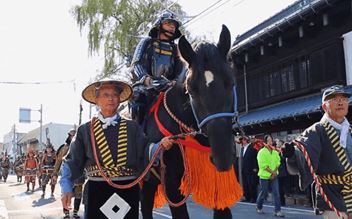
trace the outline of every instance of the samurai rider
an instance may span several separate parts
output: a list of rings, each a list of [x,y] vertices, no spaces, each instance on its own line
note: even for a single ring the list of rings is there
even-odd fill
[[[71,142],[76,132],[76,130],[74,129],[70,129],[68,133],[68,136],[66,140],[66,144],[61,145],[57,151],[57,160],[54,169],[53,175],[57,175],[62,163],[62,159],[66,156],[69,150]],[[85,179],[85,177],[83,173],[82,176],[76,180],[74,182],[73,192],[75,197],[74,202],[73,217],[76,218],[81,218],[78,215],[79,208],[81,203],[82,195],[82,189]],[[65,214],[64,219],[69,219],[70,217],[69,212],[70,211],[64,208],[63,207],[64,216]]]
[[[35,186],[36,176],[38,164],[37,160],[35,156],[35,152],[33,148],[29,147],[27,150],[27,155],[24,163],[25,171],[25,179],[27,186],[27,192],[31,191],[30,190],[29,186],[31,182],[32,184],[32,192],[34,192]]]
[[[43,192],[41,196],[43,199],[45,196],[46,185],[48,184],[49,180],[51,180],[50,184],[51,186],[51,197],[54,197],[54,194],[55,186],[57,182],[57,175],[53,175],[54,169],[54,168],[56,161],[55,152],[52,145],[49,142],[46,147],[46,152],[42,160],[41,166],[42,168],[42,190]]]
[[[160,91],[166,90],[170,86],[174,85],[178,76],[181,72],[184,66],[184,65],[178,57],[177,54],[177,46],[173,41],[181,36],[180,28],[181,22],[177,20],[173,14],[164,12],[154,24],[149,33],[149,38],[142,39],[137,46],[134,55],[132,63],[134,73],[140,82],[133,85],[134,92],[130,104],[131,117],[140,125],[142,126],[145,119],[146,113],[150,105],[153,101]]]
[[[10,163],[10,161],[6,152],[3,156],[1,164],[1,174],[5,183],[6,183],[7,178],[9,173]]]
[[[120,117],[117,111],[120,103],[128,100],[133,92],[131,86],[125,82],[108,79],[104,79],[87,86],[82,93],[83,98],[88,102],[98,105],[100,109],[97,116],[92,118],[92,121],[86,123],[79,126],[76,134],[71,143],[70,149],[62,168],[62,175],[60,182],[62,189],[62,203],[64,208],[70,209],[72,193],[73,181],[81,177],[85,168],[88,173],[88,179],[83,191],[83,201],[85,208],[86,219],[101,219],[110,218],[139,219],[139,185],[137,184],[129,188],[122,189],[113,187],[113,184],[126,185],[131,183],[140,177],[141,173],[145,170],[155,152],[160,145],[166,150],[170,148],[176,141],[166,137],[162,139],[160,143],[155,144],[149,141],[148,137],[146,136],[135,121],[126,120]]]

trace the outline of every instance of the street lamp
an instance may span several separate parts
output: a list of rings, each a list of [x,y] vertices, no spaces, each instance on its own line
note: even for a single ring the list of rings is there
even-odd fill
[[[19,122],[22,123],[30,123],[33,121],[29,118],[31,118],[31,110],[33,109],[27,108],[20,108],[20,113]],[[39,146],[39,150],[42,150],[42,115],[43,113],[42,109],[42,105],[41,103],[41,108],[38,110],[33,110],[35,111],[39,111],[40,113],[40,120],[38,121],[40,124],[40,133]]]

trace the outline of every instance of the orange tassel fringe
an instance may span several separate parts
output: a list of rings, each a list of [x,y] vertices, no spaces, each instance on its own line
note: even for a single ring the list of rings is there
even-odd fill
[[[240,200],[240,197],[243,195],[241,187],[237,180],[233,166],[230,171],[224,172],[218,172],[213,164],[212,165],[209,159],[209,152],[200,151],[189,147],[186,147],[185,153],[186,155],[190,173],[192,186],[192,196],[195,203],[200,204],[206,207],[206,208],[225,209],[226,207],[230,207]],[[185,176],[183,176],[180,188],[182,194],[186,194],[188,190],[188,181]]]
[[[191,179],[192,187],[192,196],[195,203],[200,204],[209,209],[211,207],[217,209],[222,209],[229,208],[238,202],[243,194],[242,189],[236,178],[233,166],[230,171],[224,172],[218,172],[213,164],[212,165],[209,159],[209,152],[201,151],[190,147],[186,147],[185,151]],[[158,189],[155,195],[154,204],[153,208],[162,208],[166,202],[165,198],[162,193],[162,188],[160,183]],[[188,182],[187,177],[183,176],[180,188],[182,194],[187,194],[188,190]],[[195,139],[186,138],[189,141],[199,144]]]
[[[153,208],[162,208],[166,202],[165,196],[164,198],[162,191],[162,187],[160,183],[158,186],[158,187],[157,191],[156,191],[154,199],[154,203]]]

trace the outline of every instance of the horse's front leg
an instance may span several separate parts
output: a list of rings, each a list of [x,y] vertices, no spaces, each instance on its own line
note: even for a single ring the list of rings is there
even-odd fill
[[[214,211],[213,219],[232,219],[232,217],[231,210],[228,208],[223,209],[225,210],[217,209],[213,209]]]
[[[143,184],[142,193],[141,206],[141,210],[143,218],[144,219],[153,219],[153,209],[155,193],[157,189],[158,185],[154,183],[149,183],[151,182],[144,181]]]
[[[165,180],[166,192],[167,198],[172,202],[176,204],[182,201],[184,197],[180,192],[179,188],[181,184],[181,180],[183,176],[184,172],[183,162],[183,158],[181,154],[180,149],[177,145],[173,145],[173,147],[164,153],[164,162],[166,166]],[[190,219],[187,209],[186,202],[182,206],[176,207],[169,206],[173,219]]]
[[[165,181],[166,191],[167,196],[170,200],[170,201],[174,203],[178,203],[182,201],[183,200],[185,196],[181,194],[179,188],[181,184],[181,179],[179,178],[176,179],[173,175],[169,177],[165,177]],[[178,207],[173,207],[169,205],[173,219],[189,219],[186,202],[184,204]]]

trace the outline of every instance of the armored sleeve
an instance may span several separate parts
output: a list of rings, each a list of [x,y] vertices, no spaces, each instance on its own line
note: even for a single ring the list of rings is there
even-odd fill
[[[150,70],[150,64],[146,52],[146,48],[148,43],[148,39],[142,39],[137,46],[135,51],[133,59],[132,64],[134,67],[134,72],[140,81],[142,83],[143,83],[147,75],[151,75]],[[149,64],[149,68],[148,66]]]

